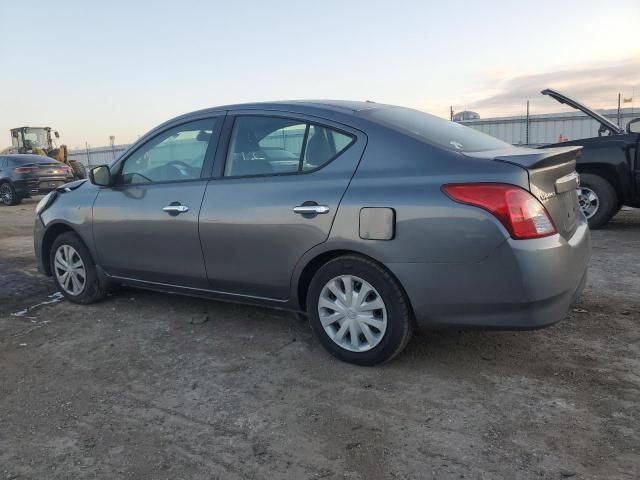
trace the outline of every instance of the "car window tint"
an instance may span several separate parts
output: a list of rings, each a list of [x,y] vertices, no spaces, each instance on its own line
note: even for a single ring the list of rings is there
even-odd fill
[[[400,107],[386,107],[364,110],[359,114],[383,125],[432,144],[454,151],[468,152],[509,148],[509,144],[466,126],[453,122],[416,110]]]
[[[299,164],[307,123],[293,120],[271,117],[239,117],[235,120],[225,167],[224,176],[242,176],[298,172]]]
[[[227,155],[224,176],[243,176],[290,173],[313,170],[322,166],[344,151],[353,141],[353,137],[326,127],[290,119],[256,116],[236,117]]]
[[[162,133],[152,140],[145,144],[126,159],[121,171],[121,182],[125,184],[132,184],[186,180],[200,178],[207,148],[212,135],[215,119],[207,119],[184,124]]]
[[[310,125],[305,151],[302,169],[304,171],[312,170],[320,167],[334,158],[347,148],[353,140],[351,136],[343,134],[329,128],[315,125]]]

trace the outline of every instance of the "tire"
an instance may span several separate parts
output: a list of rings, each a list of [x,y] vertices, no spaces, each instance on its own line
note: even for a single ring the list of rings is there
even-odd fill
[[[22,198],[17,194],[13,185],[9,182],[2,182],[0,185],[0,202],[7,206],[13,206],[17,205],[21,202]]]
[[[107,292],[101,286],[97,274],[94,262],[87,248],[78,235],[72,232],[69,232],[59,235],[54,241],[50,253],[50,265],[53,278],[56,285],[60,292],[71,302],[84,305],[93,303],[104,298]],[[84,268],[85,279],[83,288],[76,292],[70,291],[69,285],[73,285],[73,281],[67,285],[63,285],[61,278],[60,272],[64,272],[60,268],[56,261],[57,254],[60,249],[67,252],[75,252],[75,254],[67,255],[67,264],[76,262],[78,257],[81,261]],[[75,281],[79,281],[77,275]]]
[[[331,260],[318,270],[312,280],[307,293],[307,310],[309,321],[314,332],[323,346],[336,357],[346,362],[366,366],[387,362],[404,350],[413,333],[413,317],[408,300],[398,281],[379,265],[371,260],[355,255],[347,255]],[[344,296],[346,288],[344,278],[353,280],[352,287],[355,294],[350,297],[354,299],[360,293],[372,288],[371,294],[363,298],[363,302],[352,302],[352,306],[340,312],[326,308],[327,301],[343,301],[348,295],[339,298],[331,293],[338,286],[345,287],[337,293]],[[384,309],[367,312],[358,312],[358,305],[379,305],[378,298],[382,301]],[[328,316],[343,313],[342,318],[324,328],[321,317],[329,321]],[[386,326],[379,330],[374,327],[362,326],[364,317],[374,321],[376,325],[383,325],[386,318]],[[346,348],[331,337],[339,338],[341,329]],[[359,325],[352,330],[349,326],[344,327],[345,322]],[[355,332],[356,343],[360,346],[355,347],[350,335]],[[365,335],[364,328],[367,328],[369,336]]]
[[[85,166],[81,163],[77,161],[73,160],[69,160],[69,164],[73,171],[74,175],[77,179],[83,179],[87,178],[87,175]]]
[[[606,179],[597,175],[588,173],[580,174],[580,182],[579,193],[584,190],[580,190],[584,187],[594,192],[597,197],[598,206],[588,219],[590,229],[598,229],[603,227],[615,214],[619,209],[618,207],[620,203],[614,188]],[[585,197],[581,196],[581,203]]]

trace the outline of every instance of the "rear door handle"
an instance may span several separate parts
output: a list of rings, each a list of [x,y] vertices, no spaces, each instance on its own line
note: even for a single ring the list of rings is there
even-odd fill
[[[187,212],[189,209],[189,207],[185,205],[170,205],[163,207],[162,211],[172,214],[177,214]]]
[[[325,205],[301,205],[293,208],[294,213],[301,214],[313,214],[311,215],[320,214],[325,214],[330,211],[329,207]]]

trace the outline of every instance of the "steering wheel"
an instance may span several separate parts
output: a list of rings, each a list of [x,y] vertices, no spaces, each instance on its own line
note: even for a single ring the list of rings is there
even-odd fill
[[[610,130],[603,125],[600,125],[599,129],[598,130],[598,136],[600,137],[604,135],[606,135],[604,134]]]
[[[141,177],[146,180],[150,183],[151,183],[154,181],[149,178],[137,172],[134,172],[130,175],[134,176],[133,175]]]
[[[182,176],[184,176],[184,171],[188,172],[187,174],[191,176],[194,168],[186,163],[182,161],[178,160],[174,160],[164,165],[164,169],[172,168],[179,171]]]
[[[192,168],[191,166],[184,162],[179,160],[173,160],[166,164],[165,166],[169,167],[170,166],[179,166],[184,167],[188,169]]]

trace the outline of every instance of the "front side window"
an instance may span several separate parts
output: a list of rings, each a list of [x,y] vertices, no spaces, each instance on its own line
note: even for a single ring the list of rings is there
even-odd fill
[[[120,175],[122,184],[135,184],[187,180],[200,178],[208,145],[213,133],[214,119],[205,119],[181,125],[161,134],[140,148],[125,160]]]
[[[297,120],[260,116],[237,117],[234,125],[226,161],[224,176],[244,176],[291,173],[310,171],[325,165],[348,147],[353,141],[353,137],[329,128]]]

